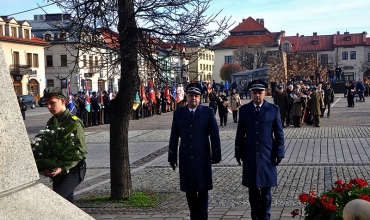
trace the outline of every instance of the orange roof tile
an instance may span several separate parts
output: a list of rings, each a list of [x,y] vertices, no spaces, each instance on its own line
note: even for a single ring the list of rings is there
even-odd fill
[[[268,30],[265,28],[255,20],[251,17],[249,17],[246,19],[229,32],[233,32],[250,31],[255,31]]]
[[[295,36],[291,37],[282,37],[281,42],[288,41],[289,41],[293,44],[292,47],[291,52],[298,52],[313,51],[317,51],[334,50],[333,41],[333,35],[324,35],[320,36],[303,36],[299,37]],[[317,40],[317,44],[313,44],[314,40]]]
[[[258,44],[271,45],[276,43],[276,41],[269,35],[251,35],[247,36],[230,36],[225,39],[219,43],[211,47],[215,49],[220,48],[226,48],[230,47],[231,48],[235,47],[239,47],[247,45]]]
[[[348,46],[361,45],[365,45],[366,43],[366,34],[362,33],[358,33],[356,34],[341,34],[339,35],[335,34],[334,37],[334,45],[337,46]],[[348,36],[349,38],[350,36],[350,40],[346,40]]]
[[[31,39],[19,38],[14,37],[5,35],[6,36],[0,36],[0,41],[4,41],[11,42],[19,43],[30,44],[43,45],[45,46],[50,44],[50,43],[39,38],[33,37],[32,35]]]

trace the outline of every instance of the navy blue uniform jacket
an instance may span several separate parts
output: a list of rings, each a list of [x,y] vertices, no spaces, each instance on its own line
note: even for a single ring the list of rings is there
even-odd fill
[[[216,120],[214,116],[213,109],[199,105],[196,110],[192,118],[191,118],[189,110],[187,106],[180,108],[174,112],[169,147],[168,162],[177,162],[177,154],[179,154],[180,191],[191,192],[211,190],[213,188],[212,183],[212,179],[211,160],[221,160],[221,153],[219,132]],[[178,148],[179,138],[181,138],[180,145]]]
[[[284,145],[284,135],[280,115],[280,111],[278,107],[266,101],[262,104],[260,112],[257,117],[253,101],[239,108],[239,120],[236,134],[235,147],[235,157],[241,158],[243,162],[243,172],[242,183],[244,186],[256,188],[277,186],[277,171],[274,161],[276,157],[284,157],[285,146]]]

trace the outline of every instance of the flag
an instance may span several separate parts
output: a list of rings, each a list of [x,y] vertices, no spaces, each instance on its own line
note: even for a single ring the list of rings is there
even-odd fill
[[[145,90],[144,86],[143,85],[141,81],[140,84],[140,96],[142,100],[143,104],[146,104],[148,101],[146,97]]]
[[[68,102],[67,106],[71,113],[76,114],[76,110],[75,108],[73,95],[70,88],[70,81],[67,86],[68,94]]]
[[[133,106],[133,110],[136,110],[139,106],[141,102],[140,99],[138,92],[137,91],[135,98]]]
[[[104,103],[103,94],[100,90],[99,95],[100,93],[99,100],[101,105],[104,106]]]
[[[179,85],[177,88],[177,93],[176,100],[175,98],[176,103],[178,103],[182,101],[184,97],[184,91],[182,85]]]
[[[154,89],[153,82],[151,79],[148,86],[149,92],[149,98],[155,103],[156,103],[156,99]]]
[[[177,96],[177,83],[173,83],[172,92],[172,94],[171,94],[174,100],[176,100]]]
[[[85,87],[86,91],[85,96],[85,107],[88,112],[90,112],[90,105],[91,101],[90,103],[89,88],[88,83],[89,82],[85,81]]]
[[[164,93],[164,97],[167,98],[167,102],[170,103],[171,101],[171,97],[169,91],[168,84],[166,84]]]

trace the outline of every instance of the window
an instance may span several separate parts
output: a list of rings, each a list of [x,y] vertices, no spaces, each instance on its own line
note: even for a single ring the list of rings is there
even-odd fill
[[[12,33],[11,34],[12,37],[17,37],[16,31],[16,27],[12,27],[11,30]]]
[[[202,70],[202,65],[201,63],[199,69]],[[370,56],[370,55],[369,54],[369,56]]]
[[[89,72],[92,73],[93,71],[93,56],[89,56]]]
[[[350,58],[352,59],[356,59],[356,51],[351,51],[350,54]]]
[[[38,54],[33,54],[33,67],[39,67],[38,56]]]
[[[66,33],[60,33],[59,36],[59,40],[61,41],[65,41],[66,39]]]
[[[313,43],[313,45],[317,45],[318,44],[318,40],[314,40]]]
[[[328,54],[321,54],[321,64],[328,64]]]
[[[351,40],[351,36],[347,36],[346,38],[345,36],[345,41],[350,41]]]
[[[67,55],[62,55],[60,56],[61,60],[61,65],[62,67],[66,67],[68,65],[67,62]]]
[[[290,44],[288,43],[284,43],[283,46],[283,51],[287,53],[291,52],[290,51]]]
[[[225,63],[232,63],[232,56],[225,56]]]
[[[343,53],[342,51],[342,60],[348,60],[348,51],[344,51]]]
[[[52,79],[47,79],[47,83],[46,81],[47,87],[54,87],[54,80]]]
[[[46,66],[49,67],[53,67],[53,60],[52,55],[46,55]]]
[[[27,59],[26,63],[27,62],[26,64],[31,67],[32,65],[32,53],[27,53],[26,57],[27,55],[26,59]]]
[[[99,61],[98,56],[95,56],[95,68],[98,68],[99,64]]]
[[[87,66],[87,62],[86,55],[83,55],[83,66],[86,67]]]
[[[45,41],[51,41],[52,36],[50,35],[52,34],[46,34],[44,35]]]
[[[19,65],[19,52],[13,52],[13,64],[15,65]]]
[[[30,39],[30,31],[28,30],[24,30],[24,38],[26,39]]]

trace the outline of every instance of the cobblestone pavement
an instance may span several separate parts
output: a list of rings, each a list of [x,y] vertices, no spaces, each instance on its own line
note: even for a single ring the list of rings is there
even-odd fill
[[[347,108],[346,99],[337,96],[333,106],[330,118],[323,117],[320,128],[305,126],[298,128],[289,127],[284,130],[286,140],[286,155],[278,169],[278,179],[279,185],[273,189],[272,219],[291,219],[291,211],[295,208],[302,208],[298,200],[298,194],[313,189],[320,193],[331,187],[333,182],[338,179],[348,180],[355,177],[360,177],[370,181],[370,143],[369,110],[370,104],[366,102],[355,102],[355,108]],[[97,219],[190,219],[184,192],[179,191],[179,177],[178,170],[174,171],[167,164],[167,149],[170,133],[172,112],[130,122],[129,139],[129,147],[133,190],[139,191],[153,192],[166,195],[166,199],[154,208],[140,208],[133,209],[120,207],[94,206],[76,203],[79,207]],[[234,143],[236,124],[232,122],[230,113],[227,127],[220,127],[220,134],[222,142],[222,163],[213,166],[213,175],[214,189],[210,191],[209,210],[209,219],[250,219],[250,213],[247,188],[241,186],[241,168],[234,159]],[[86,128],[86,138],[89,150],[87,161],[88,167],[86,180],[76,190],[76,200],[95,195],[110,195],[109,156],[109,125]],[[38,130],[43,128],[49,115],[45,116],[45,110],[39,113],[29,116],[25,122],[30,137],[34,136]],[[50,186],[50,182],[42,176],[40,181]]]

